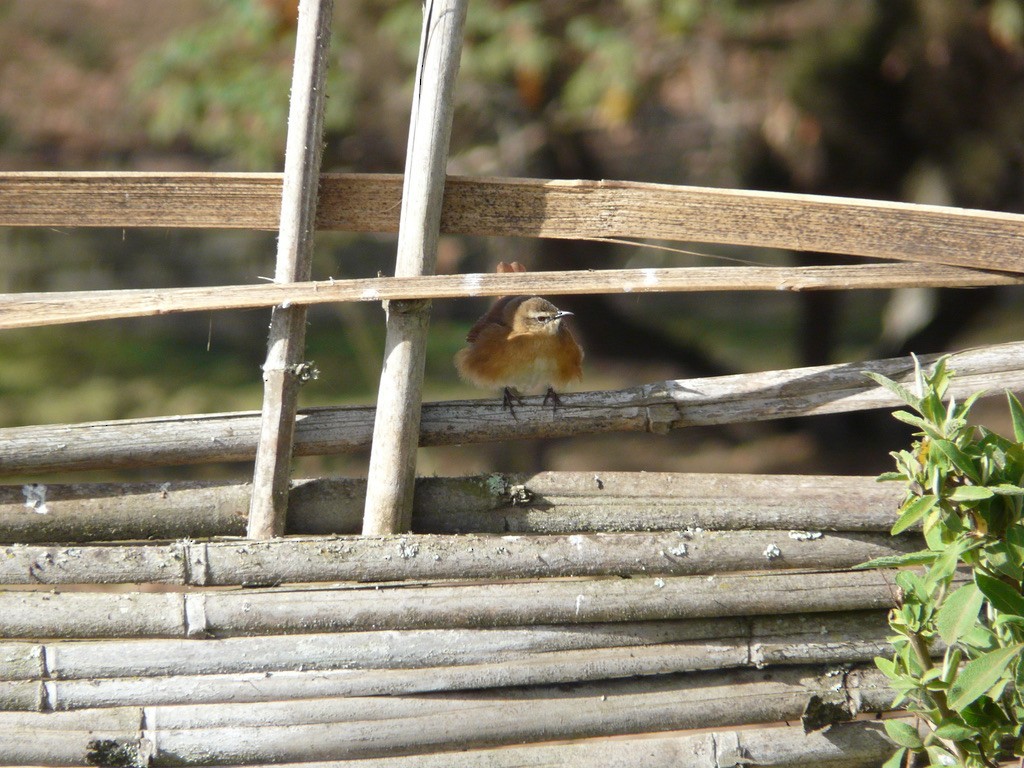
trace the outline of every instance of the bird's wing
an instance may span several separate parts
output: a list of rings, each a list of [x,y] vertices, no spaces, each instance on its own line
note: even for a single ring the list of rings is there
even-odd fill
[[[505,311],[510,302],[523,299],[523,297],[513,296],[506,296],[498,299],[492,306],[471,328],[466,337],[466,342],[473,343],[477,340],[484,329],[492,325],[501,326],[510,330],[512,329],[505,321]]]

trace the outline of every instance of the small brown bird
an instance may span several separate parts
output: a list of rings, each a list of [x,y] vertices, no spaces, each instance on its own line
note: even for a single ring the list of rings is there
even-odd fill
[[[482,388],[504,388],[503,406],[509,409],[515,418],[513,401],[521,404],[521,394],[546,389],[544,405],[550,400],[556,407],[562,403],[554,387],[563,388],[569,381],[582,379],[583,351],[563,319],[573,313],[560,310],[542,297],[501,297],[476,323],[467,334],[468,346],[456,353],[455,364],[462,378]],[[498,272],[525,271],[517,262],[511,267],[499,264]]]

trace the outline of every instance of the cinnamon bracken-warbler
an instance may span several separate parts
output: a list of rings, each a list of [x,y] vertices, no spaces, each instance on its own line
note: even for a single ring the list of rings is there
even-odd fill
[[[550,400],[556,407],[562,404],[554,387],[562,388],[570,381],[582,378],[583,351],[563,319],[573,313],[560,310],[542,297],[501,297],[473,326],[467,336],[468,346],[456,353],[455,364],[462,378],[482,388],[504,388],[503,407],[508,408],[515,418],[513,401],[521,404],[521,394],[546,389],[544,405]],[[511,266],[500,264],[497,272],[520,272],[526,270],[515,261]]]

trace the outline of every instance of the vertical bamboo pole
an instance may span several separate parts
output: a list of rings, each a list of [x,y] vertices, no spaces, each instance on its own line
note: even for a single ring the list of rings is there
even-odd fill
[[[420,50],[409,131],[395,276],[434,274],[440,218],[454,105],[454,87],[459,65],[468,0],[425,0]],[[380,535],[405,531],[410,527],[416,451],[418,444],[426,341],[430,308],[430,301],[391,301],[386,303],[387,323],[384,365],[379,389],[369,469],[363,528],[364,535]]]
[[[322,150],[324,95],[333,0],[300,0],[296,45],[290,101],[275,282],[306,281],[310,279],[316,206]],[[295,418],[299,387],[309,373],[303,361],[305,336],[306,307],[283,304],[273,308],[269,333],[267,358],[263,368],[264,396],[248,524],[248,537],[265,539],[283,534],[286,513]]]

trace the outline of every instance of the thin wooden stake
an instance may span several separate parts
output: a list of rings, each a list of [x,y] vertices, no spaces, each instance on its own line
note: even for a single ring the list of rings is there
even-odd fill
[[[325,85],[333,0],[300,0],[296,46],[291,93],[275,283],[306,281],[310,279],[319,174],[322,152],[322,132]],[[264,392],[260,435],[256,456],[248,525],[248,537],[263,539],[283,534],[286,510],[294,428],[299,386],[309,375],[309,368],[303,361],[307,307],[285,304],[273,307],[266,360],[263,368]]]
[[[454,86],[459,64],[468,0],[426,0],[408,143],[395,274],[397,278],[434,273],[448,151],[454,105]],[[363,526],[363,534],[380,535],[404,531],[410,528],[427,331],[429,323],[430,301],[386,301],[387,323],[384,366],[381,377],[368,476],[368,487]]]

